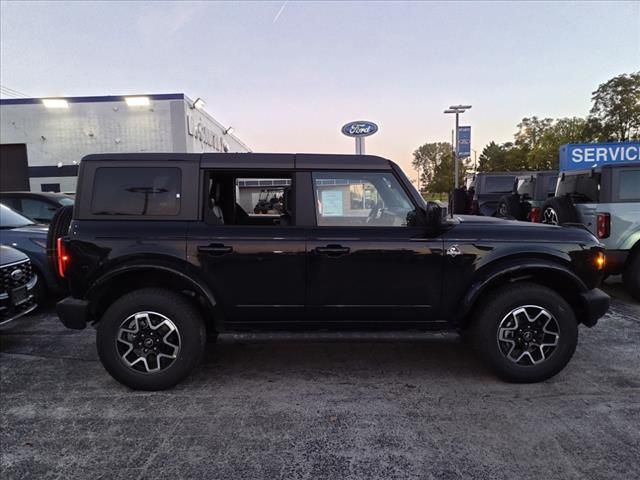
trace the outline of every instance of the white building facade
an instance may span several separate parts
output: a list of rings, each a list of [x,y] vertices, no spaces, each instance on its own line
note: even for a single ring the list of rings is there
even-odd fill
[[[0,99],[0,190],[63,191],[75,191],[77,171],[82,157],[94,153],[179,152],[195,153],[208,152],[250,152],[249,147],[203,110],[203,101],[193,101],[182,93],[174,94],[119,96],[73,97],[50,99]]]

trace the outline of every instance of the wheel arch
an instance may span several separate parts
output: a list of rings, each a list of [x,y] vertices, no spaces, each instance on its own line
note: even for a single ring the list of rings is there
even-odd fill
[[[105,273],[94,281],[84,297],[90,302],[90,317],[96,323],[112,303],[126,293],[144,287],[164,288],[173,291],[177,291],[185,295],[198,308],[208,328],[219,329],[221,320],[216,298],[204,280],[186,272],[184,268],[174,265],[151,263],[134,263],[119,266]]]
[[[579,322],[584,308],[583,301],[579,294],[588,290],[586,284],[559,259],[555,259],[543,257],[515,258],[511,257],[495,260],[478,271],[462,301],[460,310],[455,318],[455,322],[458,327],[464,329],[472,323],[474,313],[487,294],[505,285],[517,282],[524,282],[535,283],[552,289],[562,296],[570,305],[573,309]]]

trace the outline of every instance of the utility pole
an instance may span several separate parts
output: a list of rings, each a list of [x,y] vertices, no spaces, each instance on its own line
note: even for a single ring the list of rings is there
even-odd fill
[[[455,132],[454,167],[454,188],[458,189],[459,183],[459,160],[458,156],[459,148],[458,141],[459,131],[459,115],[467,110],[473,107],[470,105],[455,105],[444,111],[445,114],[455,114]]]

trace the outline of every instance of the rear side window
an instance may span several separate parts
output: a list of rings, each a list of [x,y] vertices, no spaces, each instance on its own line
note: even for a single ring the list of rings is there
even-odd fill
[[[600,173],[583,173],[585,174],[567,175],[559,181],[557,189],[557,196],[562,196],[569,195],[575,203],[587,203],[599,201],[600,180]]]
[[[617,199],[619,201],[640,201],[640,170],[628,170],[619,172],[619,185]]]
[[[181,172],[179,168],[164,167],[139,168],[135,167],[102,167],[95,170],[91,214],[96,215],[162,216],[173,216],[179,214],[181,194],[180,190],[181,180]]]
[[[515,181],[515,177],[509,176],[489,176],[485,178],[484,189],[484,193],[511,193],[514,187]]]

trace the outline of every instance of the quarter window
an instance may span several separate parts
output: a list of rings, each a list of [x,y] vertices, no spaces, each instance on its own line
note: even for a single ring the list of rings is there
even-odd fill
[[[390,173],[368,172],[359,173],[355,172],[340,172],[336,173],[322,172],[313,173],[317,223],[320,226],[373,226],[392,227],[413,226],[415,222],[415,208],[395,177]]]
[[[626,171],[620,170],[619,176],[619,180],[618,201],[640,201],[640,170],[630,170]]]
[[[179,214],[180,208],[180,198],[181,172],[179,168],[171,167],[146,168],[128,167],[101,167],[96,170],[94,181],[93,195],[91,210],[93,215],[163,216],[174,216]]]

